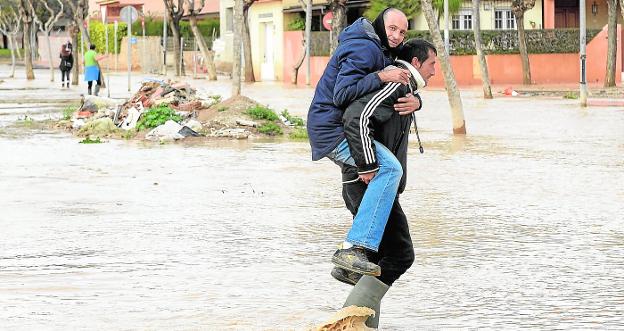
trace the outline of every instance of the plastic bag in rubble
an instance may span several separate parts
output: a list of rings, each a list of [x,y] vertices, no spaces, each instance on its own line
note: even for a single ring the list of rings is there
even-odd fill
[[[145,138],[152,141],[162,141],[183,139],[185,136],[181,135],[179,132],[183,127],[179,124],[169,119],[166,123],[155,128],[146,134]]]
[[[89,95],[84,96],[84,103],[81,109],[84,111],[89,110],[87,111],[95,112],[101,109],[112,108],[116,108],[124,102],[121,100],[114,99],[101,96]]]
[[[141,104],[139,102],[136,107],[132,107],[127,110],[128,115],[127,116],[121,125],[121,128],[125,130],[129,130],[135,128],[140,117],[143,112],[143,108]]]

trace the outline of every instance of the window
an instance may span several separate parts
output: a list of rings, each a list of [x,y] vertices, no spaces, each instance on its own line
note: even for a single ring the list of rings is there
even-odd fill
[[[452,18],[452,29],[455,30],[471,30],[472,28],[472,13],[469,9],[465,11],[461,11],[458,15],[453,15]]]
[[[233,30],[233,9],[231,6],[230,8],[226,8],[225,16],[226,32],[232,32]]]
[[[515,17],[512,11],[510,10],[495,10],[495,29],[515,29]]]

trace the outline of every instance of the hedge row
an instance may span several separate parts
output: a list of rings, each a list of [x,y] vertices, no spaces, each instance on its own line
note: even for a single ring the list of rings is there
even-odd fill
[[[103,23],[94,20],[90,22],[89,29],[89,33],[92,43],[96,44],[96,49],[98,53],[104,53],[106,49],[106,38],[105,27]],[[214,32],[215,38],[219,36],[219,19],[206,19],[197,22],[200,31],[204,37],[209,47],[211,46]],[[146,36],[162,36],[163,28],[163,21],[153,19],[148,17],[145,21],[145,29]],[[191,30],[189,22],[183,21],[180,22],[181,36],[186,40],[193,40],[193,34]],[[118,29],[117,35],[118,45],[117,53],[120,51],[122,38],[127,35],[127,24],[119,22]],[[108,24],[109,46],[109,52],[114,54],[114,24]],[[142,29],[140,19],[132,25],[132,35],[137,36],[142,36]],[[169,28],[168,36],[171,37],[171,31]],[[77,39],[80,41],[80,34]]]
[[[528,52],[532,54],[557,53],[579,53],[579,29],[554,29],[540,30],[532,29],[530,30],[525,30],[527,41]],[[485,54],[519,54],[517,30],[482,30],[481,33],[483,46]],[[474,34],[472,30],[452,30],[449,35],[450,49],[450,55],[475,55]],[[311,54],[314,56],[329,56],[329,31],[312,31]],[[420,31],[410,30],[407,34],[406,38],[421,38],[432,41],[429,31]],[[601,30],[587,30],[587,42],[591,41]]]

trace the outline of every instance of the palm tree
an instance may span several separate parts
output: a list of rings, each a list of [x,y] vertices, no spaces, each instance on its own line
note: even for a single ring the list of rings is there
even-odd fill
[[[606,0],[608,7],[608,46],[607,53],[606,74],[605,78],[604,87],[611,87],[615,86],[615,77],[616,61],[617,33],[616,29],[617,19],[617,0]]]
[[[535,0],[512,0],[511,9],[514,14],[517,27],[518,35],[518,45],[521,57],[522,62],[523,76],[523,85],[529,85],[532,83],[530,70],[530,66],[526,41],[524,26],[524,13],[528,10],[532,9],[535,4]]]
[[[448,52],[446,51],[433,9],[431,0],[422,0],[422,9],[429,26],[429,30],[432,36],[438,52],[438,58],[440,61],[443,73],[448,97],[451,108],[454,134],[466,134],[465,123],[461,98],[450,62]]]
[[[483,86],[484,98],[489,99],[493,98],[491,90],[488,69],[486,60],[485,55],[482,48],[482,44],[480,28],[480,0],[472,0],[473,10],[474,24],[473,28],[475,40],[475,46],[480,65],[482,82]]]
[[[194,0],[186,0],[190,26],[193,34],[201,51],[202,55],[206,61],[207,71],[207,78],[210,80],[217,80],[216,70],[213,58],[214,54],[208,47],[197,25],[197,19],[196,15],[201,11],[205,4],[205,0],[199,0],[199,8],[196,8]]]
[[[232,78],[232,97],[240,96],[241,92],[241,49],[243,29],[243,0],[234,0],[233,17],[233,24],[234,28],[233,39],[233,55]]]

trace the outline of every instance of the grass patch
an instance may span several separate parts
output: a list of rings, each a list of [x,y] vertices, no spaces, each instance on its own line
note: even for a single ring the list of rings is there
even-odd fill
[[[224,106],[222,106],[218,108],[217,111],[219,112],[223,112],[228,110],[228,108]]]
[[[172,120],[176,122],[180,122],[183,118],[181,116],[177,115],[173,109],[166,105],[163,105],[149,108],[147,112],[142,115],[137,124],[137,130],[149,129],[157,127],[163,124],[168,120]]]
[[[126,140],[129,140],[135,138],[138,133],[139,132],[135,129],[131,129],[122,133],[121,137]]]
[[[280,119],[279,118],[278,116],[274,111],[267,107],[261,106],[258,105],[247,109],[246,114],[255,119],[272,121],[276,121]]]
[[[267,122],[258,127],[258,131],[261,133],[269,135],[282,135],[283,133],[283,129],[282,131],[281,127],[276,124],[271,122]]]
[[[98,137],[94,138],[96,139],[90,139],[92,138],[88,137],[78,142],[81,144],[97,144],[102,143],[101,139]]]
[[[78,106],[76,105],[69,105],[64,108],[63,108],[61,112],[62,114],[62,119],[65,120],[70,120],[73,114],[78,108]]]
[[[572,91],[568,91],[563,97],[566,99],[578,99],[579,97],[577,93]]]
[[[286,109],[280,114],[285,118],[292,124],[297,127],[305,126],[304,125],[304,121],[301,117],[290,115],[287,109]]]
[[[0,49],[0,57],[11,57],[11,54],[10,49],[6,48],[8,49]],[[17,57],[17,50],[15,50],[16,54],[16,59]],[[23,55],[23,49],[21,49],[22,53]]]
[[[301,127],[297,127],[289,134],[289,138],[291,139],[298,140],[308,140],[308,136],[307,131],[305,128]]]

